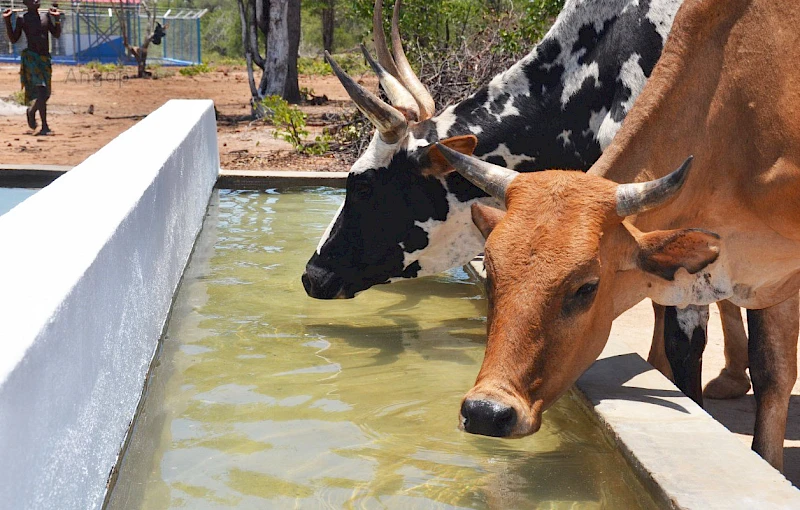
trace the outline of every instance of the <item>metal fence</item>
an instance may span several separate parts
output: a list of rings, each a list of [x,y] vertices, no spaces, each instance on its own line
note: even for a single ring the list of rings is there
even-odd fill
[[[75,2],[59,7],[64,13],[62,20],[62,34],[60,38],[50,37],[51,54],[55,63],[80,64],[96,61],[106,63],[136,64],[135,59],[125,52],[119,18],[112,8],[122,9],[122,19],[126,26],[132,45],[137,46],[142,42],[147,25],[147,17],[144,10],[136,0],[124,1],[118,2]],[[168,9],[156,18],[165,29],[166,34],[160,45],[149,44],[148,52],[148,63],[167,65],[185,65],[200,64],[202,55],[200,27],[201,18],[207,10],[182,9]],[[0,29],[0,62],[18,62],[20,53],[26,46],[25,35],[15,44],[10,43],[4,25]],[[24,6],[20,0],[0,0],[0,11],[9,8],[13,8],[12,22],[16,22],[16,17],[23,14]]]

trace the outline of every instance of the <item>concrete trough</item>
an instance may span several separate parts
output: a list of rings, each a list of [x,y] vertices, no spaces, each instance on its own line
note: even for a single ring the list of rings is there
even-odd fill
[[[200,228],[212,187],[255,189],[294,186],[343,186],[347,173],[220,172],[212,102],[208,101],[170,101],[58,180],[0,218],[0,235],[6,241],[0,260],[6,270],[0,277],[0,458],[0,502],[7,508],[101,508],[139,402],[175,292]],[[636,473],[664,508],[800,508],[800,492],[621,341],[617,321],[601,359],[582,376],[573,392],[625,455]],[[66,168],[17,168],[0,166],[0,185],[34,186],[63,174]],[[483,275],[482,263],[478,259],[469,266],[475,275]]]

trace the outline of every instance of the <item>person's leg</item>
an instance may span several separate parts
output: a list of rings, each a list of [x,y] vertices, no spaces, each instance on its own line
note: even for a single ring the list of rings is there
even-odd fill
[[[39,111],[42,123],[42,127],[38,135],[46,135],[51,132],[47,123],[46,103],[49,96],[49,92],[46,86],[40,86],[36,88],[38,93],[36,102],[34,104],[34,109]]]

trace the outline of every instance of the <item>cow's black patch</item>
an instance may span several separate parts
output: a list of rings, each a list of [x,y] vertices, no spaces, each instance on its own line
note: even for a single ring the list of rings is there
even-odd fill
[[[565,69],[559,58],[564,48],[558,39],[551,37],[540,42],[535,54],[522,69],[530,85],[528,95],[511,96],[511,91],[502,92],[490,102],[488,88],[483,88],[453,108],[454,122],[448,129],[447,137],[471,134],[475,127],[480,127],[475,155],[504,166],[509,163],[499,156],[486,156],[504,143],[512,155],[526,156],[514,169],[525,172],[557,168],[587,170],[600,155],[601,147],[589,127],[593,112],[608,111],[614,121],[620,122],[626,114],[623,105],[634,93],[619,80],[622,64],[636,54],[645,76],[649,76],[662,50],[662,40],[655,27],[646,17],[652,0],[643,0],[637,5],[627,4],[628,9],[605,21],[598,31],[593,22],[578,28],[577,40],[569,49],[585,64],[598,64],[598,78],[585,80],[564,106],[561,102]],[[448,211],[447,192],[464,202],[487,195],[454,172],[446,177],[446,189],[435,177],[422,177],[422,170],[429,163],[425,148],[411,152],[399,151],[388,166],[349,176],[345,205],[320,253],[310,258],[306,280],[312,275],[329,287],[339,286],[343,289],[338,295],[349,295],[394,277],[412,277],[421,270],[418,264],[403,268],[404,254],[424,248],[429,242],[428,235],[414,223],[446,219]],[[411,127],[412,136],[432,143],[438,140],[437,121],[435,117]],[[520,115],[503,115],[509,100]],[[333,290],[325,289],[319,296],[337,295]]]

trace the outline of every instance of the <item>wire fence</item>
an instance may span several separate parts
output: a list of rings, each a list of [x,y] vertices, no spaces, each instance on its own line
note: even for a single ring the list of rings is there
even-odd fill
[[[135,59],[126,52],[123,42],[119,16],[113,10],[122,8],[122,19],[130,36],[132,45],[137,46],[143,41],[147,27],[147,17],[143,7],[135,0],[128,2],[73,2],[66,6],[58,6],[64,13],[62,20],[62,33],[60,38],[50,37],[50,50],[54,63],[83,64],[94,61],[105,63],[136,64]],[[167,65],[189,65],[201,63],[202,57],[200,27],[201,17],[208,11],[192,9],[169,9],[157,16],[157,20],[164,28],[166,34],[159,45],[150,44],[148,51],[148,63]],[[20,53],[26,46],[25,35],[15,44],[11,44],[4,26],[0,28],[0,62],[18,62]],[[0,11],[13,8],[12,23],[16,23],[16,18],[24,13],[24,7],[20,0],[0,0]]]

